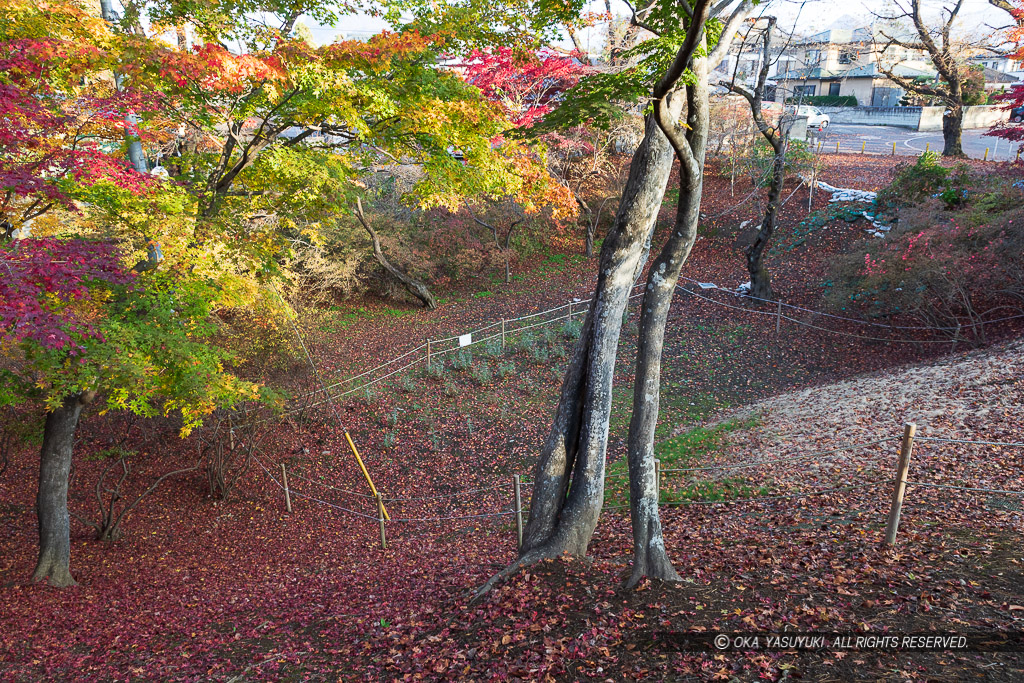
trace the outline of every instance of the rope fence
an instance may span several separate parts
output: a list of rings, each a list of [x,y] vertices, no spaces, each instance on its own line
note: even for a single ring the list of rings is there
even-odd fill
[[[659,507],[709,506],[753,504],[796,499],[874,488],[884,490],[887,483],[892,482],[891,500],[886,526],[884,546],[894,546],[907,486],[1001,495],[1024,496],[1024,491],[978,486],[956,485],[908,479],[908,473],[915,440],[945,444],[980,445],[1024,449],[1024,442],[916,436],[916,425],[908,422],[901,437],[894,435],[865,442],[845,444],[834,448],[782,458],[727,464],[678,468],[661,468],[660,460],[655,459],[655,478]],[[518,549],[522,544],[524,502],[521,487],[534,482],[512,474],[511,481],[490,486],[455,490],[444,494],[425,496],[403,496],[385,497],[378,491],[375,496],[353,492],[292,473],[288,474],[282,462],[282,480],[274,476],[262,459],[254,455],[254,460],[275,485],[284,492],[288,512],[292,513],[290,496],[295,496],[360,518],[378,522],[382,547],[386,548],[386,525],[392,523],[419,524],[489,519],[493,520],[514,516]],[[662,475],[692,472],[725,471],[828,458],[893,442],[897,438],[900,444],[895,478],[877,480],[785,493],[744,496],[711,500],[662,500]],[[383,503],[403,505],[425,501],[454,500],[460,497],[506,491],[512,487],[511,508],[460,514],[447,513],[434,516],[406,516],[386,517]],[[344,494],[353,494],[361,498],[374,500],[378,508],[376,516],[336,504],[291,488],[288,482],[288,476]],[[604,505],[602,509],[608,511],[628,509],[630,504],[618,505]],[[630,475],[619,473],[606,473],[606,479],[619,479]]]

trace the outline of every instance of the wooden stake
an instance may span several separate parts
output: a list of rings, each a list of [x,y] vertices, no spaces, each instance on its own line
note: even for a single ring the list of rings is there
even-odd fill
[[[778,300],[777,305],[777,317],[775,331],[776,338],[778,338],[780,334],[781,325],[782,309],[782,304],[781,300]]]
[[[286,507],[288,514],[292,513],[292,508],[290,500],[290,494],[288,481],[287,476],[286,467],[284,463],[281,463],[282,474],[284,491],[285,495],[286,503]]]
[[[660,505],[661,474],[661,464],[660,459],[655,458],[654,461],[655,476],[656,492],[656,502]]]
[[[517,551],[521,550],[522,546],[523,525],[522,520],[521,487],[520,474],[513,475],[514,494],[514,498],[516,518]]]
[[[568,320],[571,324],[572,318],[572,301],[570,301],[568,305]]]
[[[506,333],[506,321],[503,319],[501,322],[501,339],[502,349],[504,352],[506,343],[505,337]]]
[[[431,364],[431,340],[429,339],[427,340],[426,359],[426,366],[429,371]]]
[[[385,526],[385,511],[382,496],[379,492],[376,495],[378,511],[380,533],[381,549],[387,549]]]
[[[891,506],[885,536],[885,545],[890,548],[894,545],[900,519],[902,505],[905,493],[909,464],[913,446],[913,441],[916,430],[916,423],[907,423],[904,430],[894,486]]]

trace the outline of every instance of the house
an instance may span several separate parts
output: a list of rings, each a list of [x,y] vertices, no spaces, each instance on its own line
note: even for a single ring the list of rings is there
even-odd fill
[[[772,79],[785,97],[854,96],[859,106],[898,106],[904,94],[903,89],[887,78],[880,67],[890,68],[897,76],[914,79],[935,78],[935,72],[923,52],[885,44],[886,40],[874,26],[850,29],[832,29],[809,36],[793,44],[792,51],[802,63],[799,67],[778,73]]]

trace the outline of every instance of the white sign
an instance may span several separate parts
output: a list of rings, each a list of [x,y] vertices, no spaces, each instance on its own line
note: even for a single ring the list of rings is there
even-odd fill
[[[698,284],[701,289],[714,289],[718,287],[713,283],[709,283],[699,282]]]
[[[459,336],[459,346],[462,347],[467,346],[472,344],[472,333]]]

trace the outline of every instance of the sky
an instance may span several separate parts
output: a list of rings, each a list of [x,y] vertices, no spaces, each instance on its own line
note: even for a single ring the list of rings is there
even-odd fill
[[[871,22],[874,13],[880,14],[893,11],[892,0],[844,0],[840,2],[833,0],[773,0],[765,4],[764,12],[778,17],[780,27],[787,28],[797,25],[801,33],[812,33],[830,28],[837,22],[865,25]],[[342,19],[334,26],[320,26],[310,20],[305,20],[318,44],[328,44],[339,37],[352,38],[365,38],[389,27],[385,21],[363,15],[352,15]],[[993,30],[987,26],[1000,26],[1007,23],[1008,15],[992,6],[985,0],[965,0],[961,11],[962,23],[966,30],[990,34]],[[582,32],[583,43],[592,51],[600,50],[600,34],[595,32]],[[941,0],[924,0],[924,17],[937,18],[938,9],[944,4]],[[591,9],[596,12],[604,9],[604,0],[596,0],[591,3]],[[625,3],[613,1],[613,9],[616,5],[624,16],[628,11]],[[851,27],[843,24],[842,29]]]

